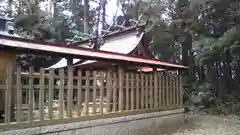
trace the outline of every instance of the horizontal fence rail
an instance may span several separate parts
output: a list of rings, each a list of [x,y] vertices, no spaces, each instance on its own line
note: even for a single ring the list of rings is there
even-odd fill
[[[162,72],[153,72],[149,73],[139,72],[128,72],[120,68],[116,71],[77,70],[71,67],[65,69],[51,69],[47,71],[43,68],[35,72],[33,67],[30,67],[28,71],[22,71],[21,67],[15,68],[17,69],[9,68],[6,77],[6,83],[0,85],[1,94],[5,94],[5,109],[3,114],[4,118],[1,125],[28,123],[31,125],[35,122],[60,120],[90,116],[99,116],[111,114],[142,111],[144,112],[148,110],[155,109],[159,111],[164,110],[182,108],[182,99],[181,76],[175,73],[166,71]]]

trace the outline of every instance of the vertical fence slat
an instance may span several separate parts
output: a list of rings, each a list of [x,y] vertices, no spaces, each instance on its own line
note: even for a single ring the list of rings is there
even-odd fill
[[[135,74],[131,73],[131,109],[133,112],[134,108],[134,75]]]
[[[72,108],[73,104],[73,67],[72,66],[68,66],[68,96],[67,101],[68,99],[67,104],[67,108],[68,112],[67,110],[68,117],[72,117],[72,110],[73,106]]]
[[[96,112],[96,105],[97,91],[97,71],[93,71],[93,100],[92,113],[95,114]]]
[[[180,88],[179,93],[180,99],[179,97],[180,101],[179,100],[180,103],[180,107],[182,107],[183,103],[183,93],[182,80],[182,75],[180,73],[179,78],[179,86]]]
[[[171,104],[172,108],[174,108],[174,98],[175,100],[174,91],[174,77],[172,73],[171,76],[171,89],[172,87],[171,95],[172,99]]]
[[[159,105],[158,98],[159,98],[158,91],[158,86],[157,82],[158,84],[158,79],[157,74],[158,74],[155,70],[154,75],[154,108],[158,108],[158,103]]]
[[[40,120],[43,121],[44,119],[44,68],[40,68],[40,84],[39,99],[39,104],[40,116]]]
[[[49,119],[52,119],[53,117],[53,96],[54,82],[54,69],[50,69],[49,74],[49,86],[48,93],[49,91],[48,98],[48,115]]]
[[[136,109],[139,110],[140,100],[140,93],[139,90],[140,92],[139,87],[140,79],[139,78],[139,74],[136,74]]]
[[[77,116],[80,116],[81,115],[82,101],[82,71],[80,70],[78,70],[78,76],[77,81],[78,79],[77,85],[78,83],[77,92]]]
[[[171,103],[171,89],[170,84],[171,86],[170,81],[170,75],[168,71],[167,76],[167,99],[168,103],[167,108],[170,109]]]
[[[64,96],[64,69],[61,69],[59,70],[60,82],[59,97],[59,104],[60,102],[59,111],[59,115],[60,119],[63,119],[64,117],[64,109],[65,111],[64,107],[65,109]]]
[[[169,107],[172,108],[172,107],[173,103],[172,105],[173,95],[172,97],[173,92],[172,79],[172,74],[169,74],[169,78],[168,81],[169,79],[168,85],[169,83]]]
[[[173,106],[176,107],[176,76],[173,76]]]
[[[164,110],[166,107],[166,88],[167,90],[166,85],[166,73],[162,74],[162,82],[163,90],[162,97],[163,101],[162,99],[163,103],[163,105],[162,103]]]
[[[175,79],[176,81],[174,74],[173,76],[172,82],[173,90],[173,106],[175,109],[176,105],[176,84]]]
[[[144,74],[142,73],[140,73],[141,79],[140,83],[141,81],[141,109],[144,109],[144,89],[145,91],[144,86]]]
[[[117,110],[117,102],[116,104],[117,100],[117,87],[116,89],[117,85],[117,77],[116,72],[113,72],[113,112],[116,112]]]
[[[100,72],[100,112],[101,116],[103,113],[103,106],[104,92],[104,72]]]
[[[158,92],[159,98],[158,100],[159,104],[159,108],[162,109],[162,98],[163,100],[162,95],[163,88],[162,85],[162,74],[160,73],[158,73],[158,86],[159,86],[158,90],[159,94]]]
[[[172,76],[169,72],[169,77],[168,81],[169,87],[169,108],[172,108],[172,97],[173,99],[172,94]]]
[[[21,67],[17,67],[17,71],[16,75],[17,79],[16,78],[17,90],[17,111],[16,109],[17,113],[16,111],[17,115],[16,113],[17,118],[17,122],[20,122],[21,121],[22,107],[21,109],[22,103],[22,94],[21,79]]]
[[[148,102],[148,93],[149,91],[148,82],[149,78],[148,80],[148,74],[145,74],[145,108],[148,108],[149,107]]]
[[[119,83],[119,102],[118,107],[120,112],[124,111],[123,110],[123,70],[120,66],[118,69]]]
[[[179,89],[180,91],[179,86],[179,75],[177,75],[176,78],[176,104],[178,108],[179,106]]]
[[[107,112],[110,112],[111,110],[111,101],[112,97],[111,99],[112,95],[112,79],[111,72],[109,71],[107,71]]]
[[[154,91],[153,88],[153,75],[151,72],[150,77],[150,108],[153,108],[153,100],[154,102],[153,91]]]
[[[13,77],[12,79],[13,69],[13,68],[11,65],[7,70],[6,86],[5,99],[5,123],[9,123],[11,120],[11,99],[12,97],[11,98],[12,92],[12,83],[13,85],[12,81]]]
[[[166,106],[168,109],[169,105],[169,75],[167,71],[166,76]]]
[[[86,81],[85,79],[86,82],[85,95],[84,110],[84,115],[88,115],[89,113],[89,94],[90,88],[89,90],[90,77],[89,79],[90,75],[90,71],[87,70],[86,73]]]
[[[31,124],[33,121],[33,101],[34,103],[33,98],[34,94],[33,83],[33,75],[32,77],[33,71],[33,67],[30,67],[29,70],[29,102],[28,103],[29,107],[28,112],[29,110],[28,115],[28,119]]]
[[[129,74],[127,71],[126,76],[126,110],[129,110],[130,109],[129,105],[130,105],[129,95],[130,97],[129,92]]]

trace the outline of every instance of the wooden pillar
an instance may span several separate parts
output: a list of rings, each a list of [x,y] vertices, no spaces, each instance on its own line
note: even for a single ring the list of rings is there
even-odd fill
[[[8,76],[9,76],[11,80],[7,81],[9,82],[8,85],[11,81],[11,84],[10,85],[13,85],[13,79],[16,78],[12,76],[14,75],[9,75],[9,73],[13,74],[14,73],[13,70],[15,69],[16,65],[16,55],[12,53],[4,52],[0,52],[0,85],[5,86],[6,86],[6,84]],[[1,101],[0,108],[0,114],[5,113],[5,114],[8,113],[9,117],[8,115],[9,119],[7,121],[9,122],[12,120],[9,120],[14,118],[13,117],[14,111],[13,113],[14,105],[14,98],[15,100],[14,92],[12,86],[10,87],[9,88],[10,91],[6,93],[7,90],[6,87],[1,89],[0,87],[0,103]],[[8,109],[5,110],[6,105],[9,105]],[[6,110],[10,111],[11,112],[5,112]],[[6,96],[8,97],[6,100]],[[9,71],[10,70],[12,71]],[[7,94],[9,95],[6,95]],[[9,102],[6,102],[7,101]]]
[[[69,57],[68,56],[67,62],[68,78],[68,89],[67,94],[68,92],[67,96],[68,94],[67,99],[67,113],[68,117],[72,117],[73,100],[73,58]]]

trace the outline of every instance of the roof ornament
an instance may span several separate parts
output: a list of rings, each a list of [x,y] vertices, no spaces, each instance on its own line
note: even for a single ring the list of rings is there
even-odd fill
[[[102,34],[95,39],[96,37],[96,33],[97,29],[95,29],[91,34],[85,33],[81,33],[80,35],[76,35],[71,39],[67,39],[67,41],[71,43],[68,44],[73,44],[83,40],[89,40],[89,45],[90,47],[93,46],[96,41],[96,39],[98,43],[103,44],[104,42],[104,41],[103,37],[114,32],[118,32],[123,30],[128,28],[125,26],[127,22],[128,21],[134,25],[130,27],[136,26],[137,31],[138,31],[137,35],[140,35],[143,31],[144,33],[144,28],[138,26],[143,26],[147,23],[145,22],[147,21],[143,20],[143,15],[141,12],[140,15],[138,18],[138,20],[133,19],[125,20],[120,25],[116,24],[113,24],[106,29],[102,29],[100,30]],[[114,27],[118,29],[117,30],[115,29],[114,31],[110,30]]]
[[[138,20],[130,19],[129,21],[135,24],[137,31],[137,36],[141,36],[139,35],[144,32],[144,28],[142,27],[138,27],[141,26],[145,26],[147,22],[144,20],[143,19],[143,15],[142,12],[138,18],[140,18]]]
[[[116,31],[119,31],[126,28],[124,25],[126,24],[126,20],[125,19],[121,25],[117,25],[117,24],[114,26],[120,28]]]
[[[93,39],[95,35],[96,31],[95,29],[91,34],[81,32],[80,36],[76,35],[71,39],[67,39],[68,43],[66,44],[73,44],[83,40],[89,40],[89,47],[93,47],[92,46],[94,43]]]
[[[104,32],[103,36],[102,34],[103,37],[107,35],[113,31],[110,31],[113,26],[113,23],[107,30],[101,29],[101,32]]]

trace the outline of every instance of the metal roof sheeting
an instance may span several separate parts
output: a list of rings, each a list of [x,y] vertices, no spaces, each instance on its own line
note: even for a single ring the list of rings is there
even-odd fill
[[[62,56],[73,57],[81,59],[84,57],[85,59],[94,60],[98,60],[116,62],[128,63],[134,65],[153,67],[158,68],[187,69],[188,67],[181,65],[173,64],[156,60],[143,58],[134,56],[131,56],[123,54],[117,53],[98,50],[96,50],[85,48],[76,47],[72,46],[68,46],[54,43],[50,43],[46,42],[36,43],[36,41],[27,39],[11,37],[0,35],[0,44],[1,50],[17,51],[27,53],[32,53],[56,55]]]

